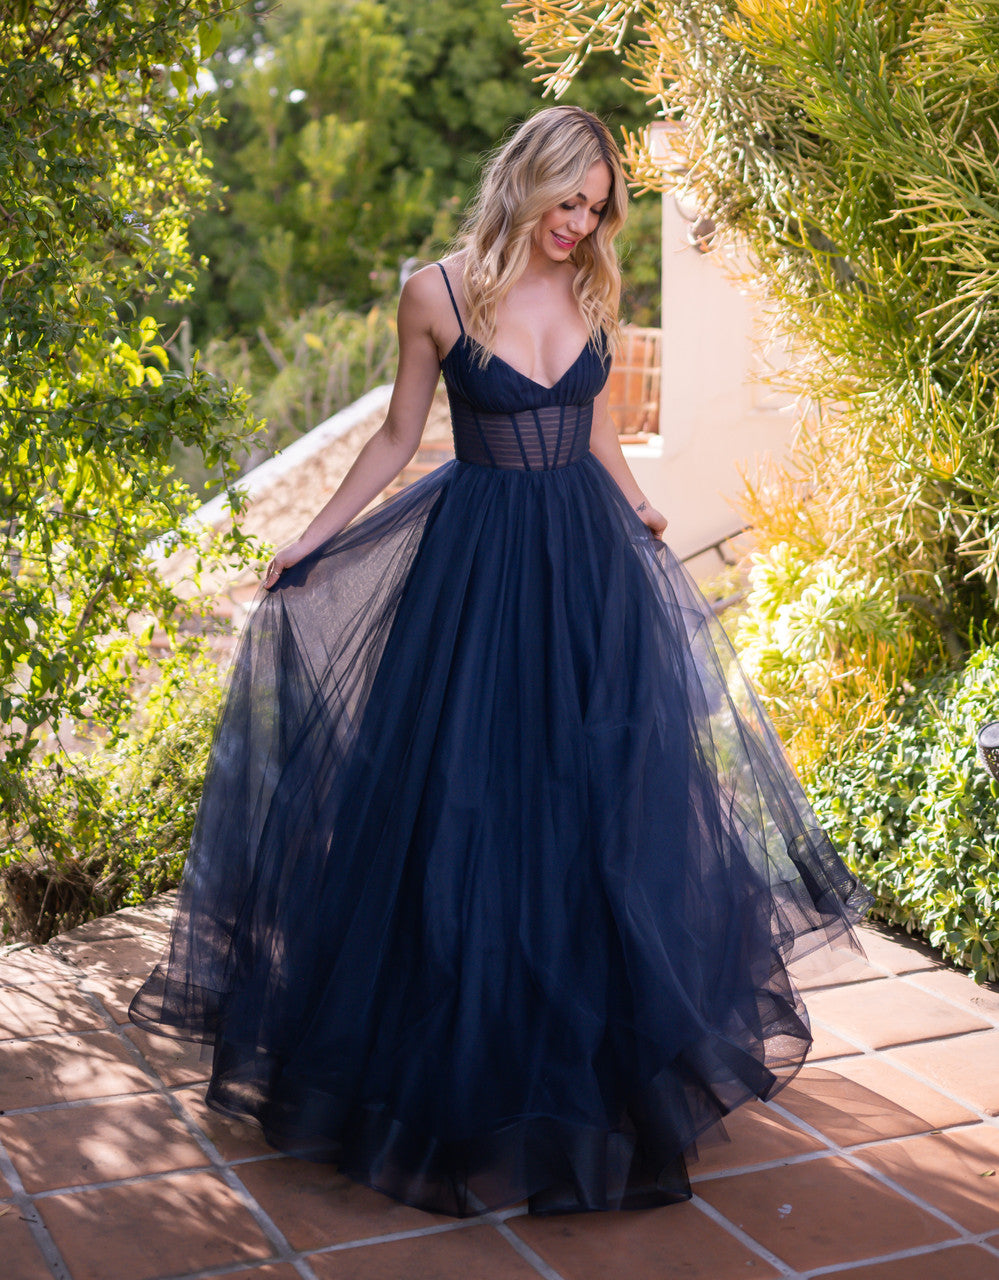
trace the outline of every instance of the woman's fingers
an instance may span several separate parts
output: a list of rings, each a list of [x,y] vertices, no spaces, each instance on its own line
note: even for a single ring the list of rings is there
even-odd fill
[[[263,586],[269,588],[276,584],[285,570],[297,564],[310,550],[309,546],[304,547],[297,541],[277,550],[267,565],[261,580]]]
[[[644,514],[644,522],[654,537],[660,538],[668,524],[668,520],[659,511],[651,510]]]

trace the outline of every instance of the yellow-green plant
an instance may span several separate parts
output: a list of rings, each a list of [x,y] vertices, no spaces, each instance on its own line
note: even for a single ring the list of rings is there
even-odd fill
[[[913,667],[915,641],[892,585],[884,579],[866,579],[834,559],[811,558],[796,544],[781,542],[751,556],[745,605],[734,622],[733,635],[743,666],[768,705],[796,762],[807,770],[815,761],[827,759],[831,752],[839,758],[884,718]]]

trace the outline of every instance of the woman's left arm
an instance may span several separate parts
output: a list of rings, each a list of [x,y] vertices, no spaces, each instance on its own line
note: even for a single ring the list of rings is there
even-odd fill
[[[610,474],[628,501],[656,538],[660,537],[668,523],[665,517],[650,504],[636,482],[625,459],[617,430],[609,411],[609,383],[595,399],[590,441],[590,449]]]

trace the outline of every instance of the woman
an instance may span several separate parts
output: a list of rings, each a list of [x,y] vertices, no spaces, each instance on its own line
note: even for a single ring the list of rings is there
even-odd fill
[[[265,594],[242,636],[213,750],[169,954],[136,996],[130,1014],[141,1025],[212,1042],[211,1106],[257,1120],[278,1149],[337,1162],[344,1173],[413,1205],[464,1217],[525,1199],[533,1213],[642,1207],[689,1197],[683,1153],[736,1104],[770,1096],[800,1066],[810,1043],[806,1013],[785,969],[790,956],[850,934],[867,897],[827,842],[710,609],[659,536],[667,522],[641,494],[624,461],[606,401],[620,284],[613,243],[625,219],[627,188],[608,129],[581,108],[543,109],[515,132],[490,163],[459,252],[413,275],[401,293],[399,370],[387,418],[313,524],[268,565]],[[456,458],[354,521],[414,453],[442,368],[452,409]]]

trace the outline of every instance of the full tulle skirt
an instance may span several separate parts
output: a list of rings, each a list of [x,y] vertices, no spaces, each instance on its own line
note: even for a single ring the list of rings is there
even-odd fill
[[[792,957],[835,942],[846,946],[869,898],[829,845],[712,611],[666,545],[652,538],[599,461],[591,453],[555,471],[513,471],[452,460],[348,527],[262,594],[240,638],[216,735],[168,954],[132,1002],[134,1022],[212,1045],[211,1106],[257,1120],[276,1148],[337,1163],[346,1175],[422,1208],[463,1216],[526,1200],[532,1213],[644,1206],[689,1196],[684,1153],[737,1104],[772,1095],[799,1067],[811,1043],[807,1015],[787,970]]]

